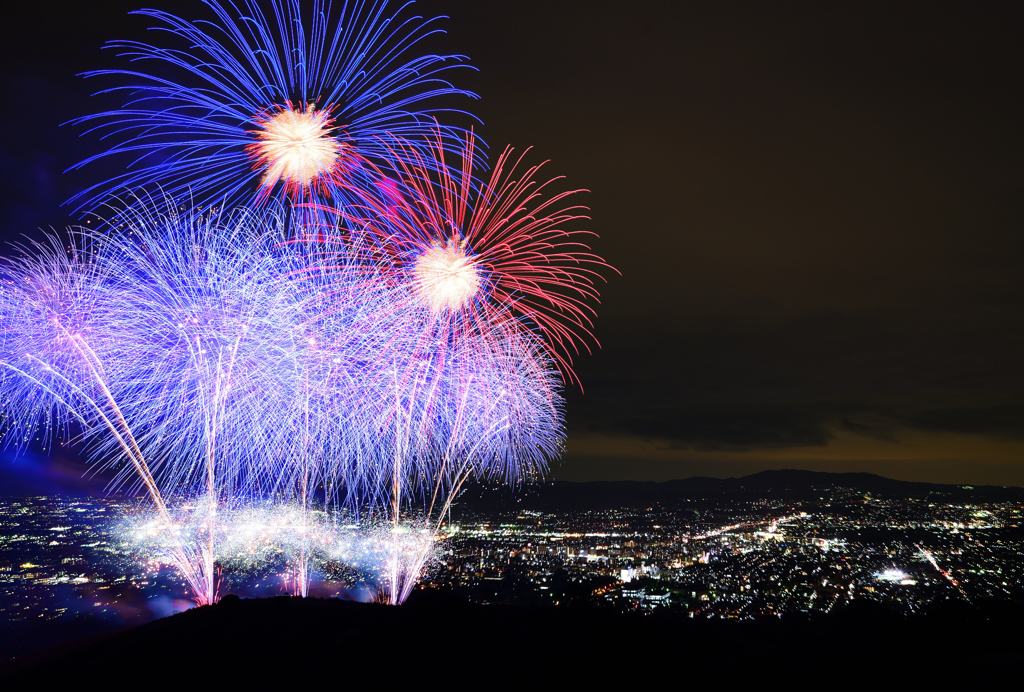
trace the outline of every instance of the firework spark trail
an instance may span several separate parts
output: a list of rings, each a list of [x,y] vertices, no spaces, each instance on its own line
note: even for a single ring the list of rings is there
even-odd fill
[[[150,422],[148,439],[163,463],[165,488],[176,493],[201,494],[206,535],[201,545],[206,574],[212,578],[216,560],[216,538],[221,507],[241,501],[265,501],[270,496],[291,494],[292,457],[297,455],[301,469],[297,483],[302,506],[308,508],[311,474],[309,466],[310,427],[307,395],[305,414],[296,420],[281,415],[310,383],[300,383],[296,352],[307,347],[300,307],[286,278],[288,266],[279,252],[283,224],[280,216],[244,214],[225,217],[193,215],[162,217],[145,214],[127,223],[130,231],[125,237],[98,237],[99,261],[135,280],[121,305],[122,336],[144,367],[131,375],[131,411]],[[298,555],[298,590],[305,595],[309,578],[304,554]],[[211,595],[217,589],[212,582],[207,585]]]
[[[306,318],[281,250],[293,247],[275,241],[274,217],[193,215],[170,217],[137,213],[119,235],[82,231],[76,261],[68,260],[56,240],[49,254],[33,247],[36,258],[10,267],[5,288],[5,404],[14,411],[7,421],[8,439],[24,441],[37,425],[66,430],[69,415],[85,427],[91,457],[100,469],[124,455],[132,464],[117,471],[114,482],[125,487],[144,485],[170,531],[174,525],[163,497],[169,494],[198,498],[206,537],[176,558],[201,604],[211,602],[217,593],[215,537],[220,504],[295,493],[294,480],[306,508],[315,478],[310,451],[322,446],[317,438],[327,419],[310,420],[309,371],[297,366],[316,349],[305,333]],[[306,414],[300,418],[284,416],[294,402],[305,400]],[[309,586],[305,557],[298,556],[301,592]],[[73,333],[63,324],[78,322]]]
[[[161,522],[173,532],[173,524],[163,497],[145,457],[111,389],[109,376],[102,359],[89,344],[92,335],[106,327],[98,298],[116,291],[108,276],[74,254],[71,258],[54,238],[49,246],[37,245],[23,249],[30,254],[20,261],[8,261],[3,270],[3,289],[0,300],[4,328],[0,348],[0,384],[4,411],[3,428],[6,440],[16,445],[26,445],[31,435],[41,427],[44,445],[51,443],[54,437],[70,437],[72,423],[81,427],[83,435],[94,444],[105,429],[111,434],[112,443],[128,460],[156,508]],[[208,578],[193,549],[176,539],[169,546],[170,559],[202,603]]]
[[[70,200],[79,210],[94,210],[120,191],[159,188],[171,198],[164,211],[187,199],[196,207],[229,209],[269,200],[324,201],[343,207],[377,191],[382,182],[368,162],[384,166],[394,153],[380,142],[385,132],[417,141],[431,131],[430,115],[453,112],[472,117],[444,104],[452,96],[477,98],[447,81],[452,69],[468,67],[462,55],[414,54],[432,35],[442,33],[437,20],[404,15],[408,2],[392,12],[385,0],[345,3],[333,17],[330,1],[314,0],[309,12],[303,12],[299,0],[271,0],[272,15],[265,15],[255,0],[240,4],[206,0],[213,21],[190,21],[155,9],[136,12],[155,21],[166,45],[124,41],[108,43],[132,62],[132,68],[92,71],[85,77],[120,81],[102,92],[126,95],[123,107],[73,120],[114,144],[109,149],[78,164],[75,169],[110,156],[133,161],[127,172],[91,187]],[[454,150],[464,130],[446,126],[439,129]],[[136,68],[138,61],[160,63],[152,74]]]
[[[250,492],[253,479],[285,451],[283,440],[276,438],[273,410],[282,369],[289,365],[280,351],[290,349],[295,325],[289,321],[289,298],[275,282],[279,270],[271,243],[256,240],[266,233],[264,223],[247,214],[225,219],[190,215],[179,217],[140,217],[125,235],[96,237],[96,261],[131,284],[112,311],[122,351],[133,354],[133,368],[124,375],[128,411],[136,418],[147,422],[146,444],[158,451],[163,488],[174,493]]]
[[[386,600],[395,604],[406,599],[429,555],[442,517],[467,477],[502,478],[518,484],[539,474],[563,446],[563,433],[559,375],[544,347],[514,319],[490,310],[487,330],[477,333],[453,332],[410,285],[395,281],[390,263],[380,266],[376,245],[362,258],[357,240],[335,239],[313,244],[293,273],[299,286],[308,278],[312,286],[299,292],[310,296],[308,314],[319,347],[333,362],[347,358],[355,367],[337,367],[316,378],[317,386],[307,389],[318,401],[295,401],[297,411],[345,411],[313,427],[334,427],[327,439],[330,452],[319,451],[319,458],[330,461],[321,474],[346,495],[341,502],[356,510],[360,505],[383,517],[393,541],[387,572]],[[332,299],[349,294],[353,286],[363,294],[377,297],[371,310],[337,310]],[[408,529],[426,536],[412,554],[400,536]],[[336,280],[335,271],[353,279]]]
[[[520,483],[524,474],[544,468],[546,457],[558,450],[562,437],[560,409],[551,405],[556,377],[553,367],[529,373],[541,378],[520,377],[514,366],[530,359],[530,350],[512,340],[508,345],[515,357],[488,361],[475,352],[471,375],[466,365],[449,370],[427,361],[410,383],[401,382],[397,365],[393,381],[393,420],[394,433],[391,495],[389,510],[393,545],[389,561],[387,601],[395,605],[404,601],[417,581],[439,531],[443,517],[464,482],[471,476],[486,478],[497,476]],[[417,550],[411,550],[403,535],[403,510],[419,497],[423,504],[422,518],[410,525],[418,528]],[[534,400],[517,395],[521,392],[542,394]],[[529,434],[524,434],[521,423],[529,425]]]
[[[308,242],[291,241],[283,244],[289,251],[290,265],[285,275],[288,294],[300,305],[300,322],[289,357],[291,384],[281,389],[295,392],[277,411],[277,418],[292,422],[285,425],[292,450],[287,459],[289,463],[277,469],[286,478],[275,485],[297,487],[299,506],[308,513],[314,487],[322,487],[329,505],[333,495],[344,495],[343,505],[375,485],[377,462],[385,452],[380,446],[380,432],[367,413],[376,394],[377,383],[386,377],[384,365],[389,343],[394,343],[394,321],[380,318],[387,313],[386,297],[377,290],[384,285],[374,279],[374,266],[360,258],[357,247],[333,248],[329,281],[325,284],[318,251],[308,252]],[[304,546],[296,561],[296,581],[302,594],[307,590],[309,554]],[[323,234],[305,227],[298,236],[312,239]]]

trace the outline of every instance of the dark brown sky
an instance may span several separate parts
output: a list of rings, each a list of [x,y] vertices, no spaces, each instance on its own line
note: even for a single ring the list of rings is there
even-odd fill
[[[438,50],[467,54],[480,71],[459,81],[482,95],[473,108],[485,123],[480,131],[493,148],[530,146],[573,186],[589,188],[597,250],[623,273],[607,285],[596,331],[604,349],[577,362],[586,394],[570,393],[568,454],[553,475],[565,479],[725,476],[778,467],[871,471],[906,479],[1024,485],[1024,170],[1024,55],[1021,13],[1013,3],[622,3],[523,1],[511,3],[423,1],[415,5],[422,14],[449,14],[448,33]],[[88,178],[61,176],[59,172],[99,146],[56,124],[93,110],[77,71],[111,65],[114,57],[99,50],[102,40],[137,36],[145,23],[124,16],[139,3],[118,0],[104,4],[33,2],[19,23],[9,23],[3,79],[7,131],[2,146],[2,216],[6,238],[65,220],[56,206]],[[147,0],[146,4],[190,15],[194,3]]]

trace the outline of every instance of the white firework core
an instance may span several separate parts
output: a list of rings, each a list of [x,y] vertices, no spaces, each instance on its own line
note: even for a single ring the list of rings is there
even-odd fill
[[[474,258],[467,254],[462,243],[452,240],[444,246],[436,244],[427,249],[416,259],[414,270],[416,291],[425,300],[432,312],[440,312],[446,308],[455,311],[467,305],[480,288],[480,279]]]
[[[264,128],[254,146],[257,159],[267,168],[263,184],[270,188],[280,180],[290,187],[306,188],[321,176],[332,174],[339,161],[342,145],[329,134],[332,120],[326,115],[315,111],[312,105],[304,111],[298,111],[288,107],[259,124]]]

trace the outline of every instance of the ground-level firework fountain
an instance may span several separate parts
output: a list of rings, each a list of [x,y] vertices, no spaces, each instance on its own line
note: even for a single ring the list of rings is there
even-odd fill
[[[279,572],[282,591],[296,595],[306,595],[314,571],[327,572],[331,565],[342,565],[363,575],[380,601],[397,604],[405,600],[435,558],[437,546],[446,537],[435,527],[427,527],[418,522],[404,520],[397,525],[385,521],[353,523],[351,519],[328,514],[324,509],[304,508],[296,502],[273,505],[220,508],[217,524],[212,530],[206,521],[204,508],[198,503],[193,505],[181,504],[172,514],[172,524],[144,509],[133,513],[120,527],[120,535],[140,553],[177,567],[175,552],[183,544],[206,544],[209,537],[216,568],[228,575],[219,595],[232,588],[230,574],[244,573],[267,579],[271,572]]]

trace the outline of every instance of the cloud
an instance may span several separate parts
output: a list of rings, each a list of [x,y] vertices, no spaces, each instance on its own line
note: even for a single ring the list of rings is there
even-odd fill
[[[1008,404],[973,407],[950,407],[899,411],[887,406],[873,406],[861,403],[766,404],[717,404],[674,406],[651,405],[639,412],[617,418],[609,416],[587,420],[583,427],[590,432],[620,434],[661,444],[664,450],[732,451],[775,450],[791,448],[825,447],[839,435],[851,434],[855,436],[894,445],[921,432],[974,436],[993,439],[1024,440],[1024,405]]]
[[[859,417],[855,420],[852,416],[841,416],[836,423],[838,427],[859,436],[889,442],[897,442],[894,427],[891,423],[884,423],[873,419],[867,420]]]
[[[986,436],[1005,437],[1017,440],[1024,439],[1024,405],[1016,404],[1004,404],[985,407],[967,407],[930,409],[901,417],[901,422],[908,426],[927,431],[951,433],[961,433]]]
[[[607,431],[619,431],[647,439],[667,439],[672,449],[694,449],[707,450],[744,448],[749,449],[764,449],[827,445],[831,435],[822,416],[801,409],[788,407],[745,405],[728,405],[722,406],[677,408],[673,410],[659,411],[646,416],[634,416],[603,427]]]

